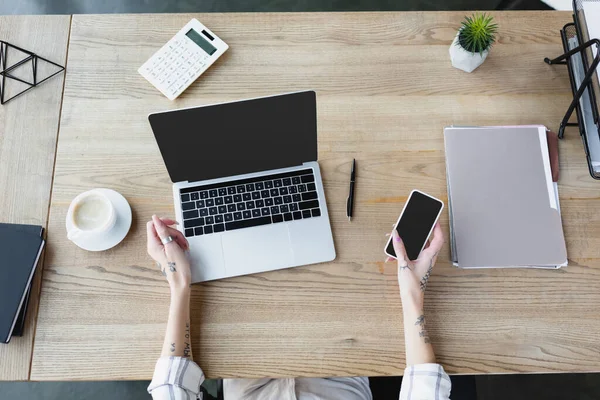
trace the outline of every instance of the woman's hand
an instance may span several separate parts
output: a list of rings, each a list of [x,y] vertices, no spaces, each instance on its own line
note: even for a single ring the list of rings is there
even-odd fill
[[[172,292],[189,288],[191,281],[191,273],[189,261],[185,253],[189,248],[189,244],[187,240],[181,232],[169,226],[177,223],[169,219],[161,219],[153,214],[152,221],[147,222],[147,250],[149,255],[154,259],[169,283]],[[163,244],[163,240],[170,236],[173,240],[167,243]]]
[[[397,256],[398,270],[398,280],[400,289],[400,293],[403,304],[407,302],[422,309],[424,298],[424,293],[432,270],[444,241],[443,233],[438,222],[433,229],[433,236],[430,243],[420,254],[417,260],[413,261],[409,260],[402,240],[395,229],[392,231],[392,240],[395,252]],[[393,259],[388,257],[388,261]]]

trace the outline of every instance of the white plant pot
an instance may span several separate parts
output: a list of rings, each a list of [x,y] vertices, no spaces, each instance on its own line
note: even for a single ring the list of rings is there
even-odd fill
[[[484,62],[488,55],[489,51],[487,50],[482,53],[472,53],[466,50],[460,46],[458,39],[460,32],[458,32],[450,47],[449,51],[452,64],[452,66],[459,69],[469,73],[476,69],[478,67]]]

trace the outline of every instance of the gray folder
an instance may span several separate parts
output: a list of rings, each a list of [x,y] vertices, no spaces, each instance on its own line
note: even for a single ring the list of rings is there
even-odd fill
[[[453,256],[457,265],[464,268],[493,267],[544,267],[553,268],[567,264],[566,248],[556,190],[552,177],[545,128],[541,126],[524,126],[520,127],[451,127],[444,129],[448,188]]]

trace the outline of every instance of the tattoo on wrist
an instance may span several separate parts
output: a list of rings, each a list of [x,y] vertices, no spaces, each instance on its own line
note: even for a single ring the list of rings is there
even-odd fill
[[[415,321],[415,325],[417,325],[424,326],[425,322],[425,317],[423,314],[418,317],[416,323]]]
[[[426,273],[420,281],[420,288],[423,293],[426,289],[431,273],[432,269],[433,269],[434,261],[437,255],[437,253],[436,252],[432,258],[431,257],[430,263],[428,269]]]
[[[184,357],[189,357],[191,352],[190,339],[190,323],[186,321],[185,337],[186,341],[184,343]]]
[[[425,328],[425,318],[424,314],[421,314],[417,319],[415,323],[415,327],[417,325],[421,327],[421,329],[419,333],[419,337],[422,337],[424,341],[425,344],[431,343],[430,340],[429,336]]]
[[[176,267],[175,269],[176,263],[174,262],[168,262],[168,266],[171,272],[176,272]]]
[[[175,343],[171,343],[170,351],[173,353],[174,351],[175,353]]]

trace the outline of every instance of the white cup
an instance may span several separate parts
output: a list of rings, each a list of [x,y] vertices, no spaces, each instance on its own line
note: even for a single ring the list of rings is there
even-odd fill
[[[67,238],[72,241],[79,238],[85,237],[89,239],[96,238],[108,232],[114,227],[116,220],[116,214],[115,207],[107,196],[97,189],[93,189],[77,196],[71,203],[68,210],[67,218],[70,223],[70,228],[67,233]]]

